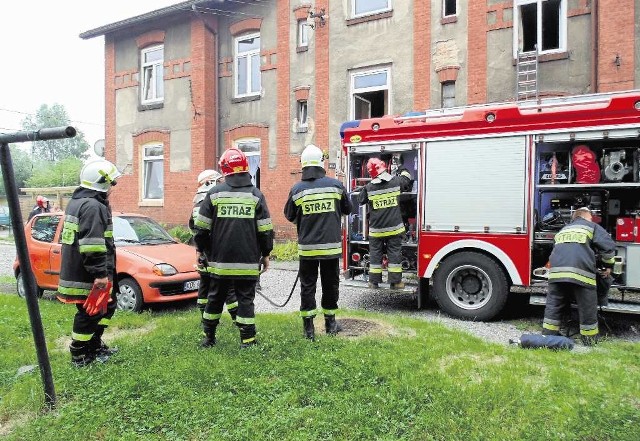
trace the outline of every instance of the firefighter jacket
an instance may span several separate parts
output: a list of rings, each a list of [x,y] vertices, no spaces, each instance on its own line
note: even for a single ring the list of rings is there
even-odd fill
[[[61,255],[61,266],[58,290],[60,299],[65,302],[72,303],[83,303],[93,286],[94,280],[98,278],[113,277],[115,266],[115,248],[113,236],[112,216],[106,193],[79,187],[74,192],[66,209],[61,237],[62,248]]]
[[[568,282],[589,287],[596,288],[596,272],[598,266],[613,267],[615,252],[615,243],[607,232],[600,225],[579,217],[563,228],[555,236],[555,245],[550,257],[549,283],[560,282]]]
[[[264,195],[252,183],[249,173],[240,173],[227,176],[224,183],[218,184],[208,192],[204,199],[195,223],[196,233],[194,238],[198,252],[204,252],[207,258],[207,271],[215,278],[258,279],[260,268],[259,268],[261,257],[268,256],[273,248],[273,227]]]
[[[215,185],[208,185],[204,184],[199,186],[193,200],[193,206],[191,215],[189,219],[188,224],[189,228],[194,235],[195,233],[195,221],[199,213],[200,206],[201,206],[204,199],[209,190]]]
[[[405,175],[393,176],[385,172],[380,175],[369,183],[360,191],[359,198],[359,203],[362,205],[367,204],[369,213],[369,236],[374,237],[386,237],[404,233],[405,229],[398,202],[398,198],[401,192],[406,192],[411,190],[412,180]]]
[[[325,170],[321,167],[303,167],[302,180],[295,184],[290,191],[284,210],[285,217],[291,222],[296,223],[298,238],[298,254],[301,259],[333,259],[338,258],[342,255],[341,234],[341,217],[350,213],[351,209],[351,203],[341,182],[333,178],[325,176]]]

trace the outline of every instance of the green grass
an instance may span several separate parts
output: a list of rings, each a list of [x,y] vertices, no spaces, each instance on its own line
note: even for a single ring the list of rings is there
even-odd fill
[[[0,294],[0,426],[14,426],[6,440],[320,440],[640,440],[640,348],[635,344],[607,341],[587,353],[532,351],[492,344],[435,323],[356,311],[342,311],[346,315],[383,324],[392,331],[358,338],[331,338],[322,334],[314,344],[303,339],[300,319],[294,314],[257,314],[259,346],[240,351],[237,328],[232,327],[226,313],[218,330],[219,345],[207,350],[199,349],[200,327],[196,309],[140,314],[116,314],[107,335],[115,335],[120,351],[109,363],[76,370],[70,366],[68,353],[60,341],[70,333],[74,308],[54,301],[40,301],[59,403],[54,411],[42,414],[43,394],[39,371],[16,377],[18,367],[36,363],[27,311],[22,299]]]
[[[277,242],[274,243],[274,247],[270,255],[274,259],[280,261],[298,261],[298,253],[297,242],[288,240],[289,241]]]

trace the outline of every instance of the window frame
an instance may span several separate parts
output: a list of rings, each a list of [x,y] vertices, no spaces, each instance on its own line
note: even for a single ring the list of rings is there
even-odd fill
[[[514,0],[513,23],[513,56],[516,60],[520,49],[520,43],[519,36],[521,29],[520,19],[521,17],[520,8],[525,5],[532,4],[536,4],[537,11],[536,30],[536,46],[538,55],[562,53],[567,52],[567,41],[568,25],[567,6],[568,0],[560,0],[559,22],[558,26],[559,42],[559,47],[555,49],[542,50],[542,7],[543,3],[550,0]]]
[[[456,107],[455,104],[455,81],[443,81],[441,84],[441,108],[451,108]],[[445,96],[445,89],[447,86],[451,86],[453,90],[453,96]],[[445,106],[445,99],[452,99],[454,103],[450,106]]]
[[[156,81],[153,81],[149,84],[153,91],[153,98],[149,99],[145,99],[146,91],[146,77],[147,69],[150,68],[152,73],[156,73],[158,72],[162,74],[162,80],[164,83],[164,44],[150,46],[140,50],[140,104],[149,104],[160,103],[164,101],[164,86],[162,92],[162,96],[158,96],[157,85]],[[152,62],[145,62],[145,55],[162,48],[162,59]],[[155,79],[152,75],[151,80]]]
[[[141,164],[142,170],[141,174],[142,188],[142,195],[141,200],[144,202],[164,202],[164,170],[165,148],[164,144],[159,142],[151,142],[141,146],[142,152]],[[148,192],[147,183],[147,164],[152,162],[161,162],[161,168],[162,184],[160,189],[162,194],[162,196],[158,198],[147,197]],[[151,155],[147,156],[147,148],[155,148],[158,147],[162,148],[162,155]]]
[[[386,0],[387,4],[387,7],[366,12],[358,14],[356,12],[356,3],[359,1],[367,2],[369,0],[351,0],[351,18],[359,18],[382,13],[390,11],[393,9],[392,0]]]
[[[260,54],[261,48],[261,36],[260,32],[239,36],[234,38],[234,98],[240,98],[258,96],[261,94],[262,83],[261,78],[261,73],[260,69],[261,65],[261,58]],[[247,57],[247,83],[245,84],[247,92],[243,94],[239,93],[239,80],[238,76],[239,70],[239,59]],[[252,49],[252,50],[239,53],[238,46],[241,41],[250,39],[252,38],[260,38],[260,43],[257,49]],[[254,55],[257,55],[259,76],[258,77],[258,83],[257,91],[253,92],[250,91],[252,86],[252,65],[250,61]]]
[[[306,20],[298,20],[297,25],[297,48],[308,48],[310,39],[309,37],[310,31],[310,27]]]
[[[296,115],[298,122],[298,129],[308,129],[308,100],[297,100],[297,115]]]
[[[454,2],[454,6],[455,12],[452,14],[446,14],[446,6],[447,0],[442,0],[442,18],[444,18],[457,17],[458,13],[458,2],[457,0],[453,0]]]
[[[246,137],[233,140],[232,146],[242,151],[245,155],[250,163],[249,157],[259,156],[259,160],[258,167],[256,171],[256,175],[251,175],[252,184],[259,188],[259,181],[258,170],[260,170],[262,166],[262,139],[255,137]],[[241,144],[258,144],[259,148],[257,151],[253,150],[249,151],[245,151],[242,147]]]
[[[387,105],[388,107],[387,114],[393,114],[392,106],[391,93],[392,89],[391,84],[391,66],[372,68],[364,69],[360,69],[350,72],[349,90],[350,98],[350,105],[349,114],[350,120],[355,119],[355,94],[387,90]],[[364,76],[377,74],[382,72],[386,73],[386,87],[380,86],[374,86],[355,89],[355,81],[357,77],[364,77]]]

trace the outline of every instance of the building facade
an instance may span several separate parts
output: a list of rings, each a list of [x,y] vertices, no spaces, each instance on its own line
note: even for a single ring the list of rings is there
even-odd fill
[[[187,224],[198,173],[206,168],[215,168],[221,152],[233,145],[247,152],[253,179],[267,197],[278,238],[295,237],[295,228],[285,220],[282,211],[290,186],[300,178],[299,154],[310,142],[329,152],[327,167],[340,178],[342,167],[339,128],[344,121],[428,109],[541,97],[640,89],[640,22],[640,0],[315,0],[259,0],[224,1],[188,1],[82,33],[81,38],[105,37],[106,158],[116,163],[124,175],[112,202],[116,210],[141,212],[168,224]],[[534,87],[523,97],[518,95],[520,77],[522,54],[535,53]]]

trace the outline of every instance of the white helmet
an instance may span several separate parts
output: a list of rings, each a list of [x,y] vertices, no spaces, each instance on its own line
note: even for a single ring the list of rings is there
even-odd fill
[[[96,190],[102,192],[107,192],[111,186],[116,185],[116,179],[120,177],[121,174],[113,163],[103,159],[85,163],[80,173],[80,187]]]
[[[314,166],[323,167],[323,152],[316,146],[310,143],[303,151],[301,155],[301,160],[302,168]]]
[[[203,171],[198,175],[197,180],[197,181],[199,185],[203,185],[205,182],[210,181],[215,182],[222,178],[222,174],[216,171],[217,170],[208,169]]]

